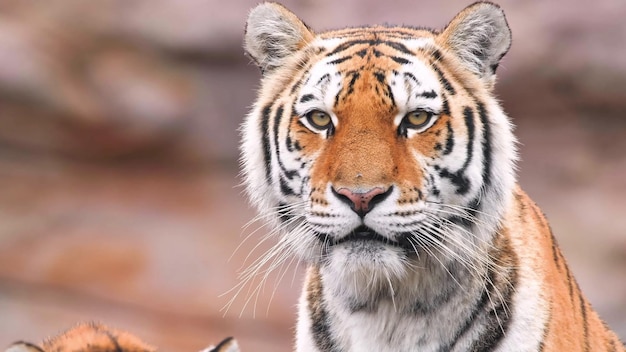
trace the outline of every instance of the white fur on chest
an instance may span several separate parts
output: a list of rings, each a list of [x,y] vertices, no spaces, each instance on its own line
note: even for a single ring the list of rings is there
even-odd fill
[[[371,302],[376,302],[374,307],[351,308],[351,303],[358,297],[349,294],[337,295],[337,285],[343,286],[336,280],[322,280],[328,284],[323,287],[323,297],[314,297],[313,299],[323,301],[327,315],[328,329],[335,345],[334,351],[380,351],[384,352],[437,351],[447,344],[458,328],[460,322],[467,318],[469,301],[474,300],[476,296],[470,293],[455,295],[445,304],[427,313],[421,314],[412,310],[412,306],[415,296],[430,295],[434,291],[426,290],[419,294],[415,290],[420,286],[409,280],[404,282],[405,286],[399,289],[394,301],[388,296]],[[308,309],[311,303],[304,291],[300,303],[297,340],[297,351],[318,351],[312,333],[312,324],[311,313]],[[430,287],[440,287],[430,280],[425,280],[431,283]],[[348,291],[357,294],[358,290],[354,291]],[[407,291],[413,293],[407,296]],[[359,292],[365,296],[366,292]]]
[[[414,351],[418,350],[428,352],[437,350],[440,345],[432,342],[440,340],[435,335],[443,334],[444,325],[439,321],[434,321],[421,317],[403,315],[397,312],[390,301],[380,302],[377,312],[358,312],[354,313],[342,312],[344,316],[340,318],[332,328],[334,335],[339,336],[342,346],[351,346],[345,351],[372,351],[391,352]],[[432,324],[439,325],[438,329],[432,329]],[[341,308],[328,307],[332,310]]]
[[[329,330],[337,347],[333,351],[350,352],[366,351],[399,352],[418,351],[422,352],[437,351],[447,347],[462,321],[467,318],[467,308],[476,293],[465,292],[430,314],[415,314],[398,311],[397,305],[402,306],[402,302],[396,302],[397,306],[388,298],[381,299],[376,309],[351,311],[345,300],[331,295],[325,289],[325,296],[316,298],[324,300],[329,324]],[[510,306],[512,317],[511,324],[506,334],[495,351],[526,352],[537,350],[547,317],[544,313],[546,303],[542,298],[537,280],[529,270],[522,269],[514,298]],[[310,303],[304,291],[301,298],[297,331],[297,352],[319,352],[311,332],[312,330],[311,313],[308,309]],[[451,351],[458,352],[467,351],[476,337],[472,332],[458,341]],[[521,260],[529,260],[522,256]]]

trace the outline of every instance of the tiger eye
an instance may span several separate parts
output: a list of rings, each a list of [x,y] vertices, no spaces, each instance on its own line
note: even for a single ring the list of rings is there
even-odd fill
[[[307,119],[312,126],[319,129],[324,129],[329,128],[332,124],[332,120],[329,114],[319,110],[315,110],[310,112],[306,115]]]
[[[426,124],[430,120],[431,114],[428,112],[421,110],[422,111],[418,110],[419,111],[414,111],[407,114],[406,117],[406,122],[413,127],[421,127]]]

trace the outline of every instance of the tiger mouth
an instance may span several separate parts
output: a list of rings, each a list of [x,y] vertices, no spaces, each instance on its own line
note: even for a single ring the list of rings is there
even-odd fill
[[[414,247],[408,240],[406,236],[401,236],[400,240],[394,240],[383,236],[372,229],[364,225],[361,225],[342,238],[336,239],[332,239],[327,235],[317,233],[318,238],[329,247],[336,246],[345,243],[357,241],[374,242],[378,242],[383,244],[400,248],[410,251],[415,251]]]

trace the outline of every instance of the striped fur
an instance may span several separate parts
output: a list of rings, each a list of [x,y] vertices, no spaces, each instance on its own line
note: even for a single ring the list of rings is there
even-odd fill
[[[515,183],[516,142],[510,122],[492,93],[497,65],[510,46],[511,34],[501,8],[483,1],[465,8],[441,31],[406,27],[372,26],[316,33],[280,4],[264,3],[251,10],[246,28],[245,49],[264,73],[258,98],[242,127],[242,165],[247,194],[279,237],[278,244],[247,271],[243,281],[278,268],[293,254],[309,267],[299,307],[296,349],[300,351],[624,351],[623,343],[602,322],[579,290],[540,210]]]
[[[94,323],[82,323],[67,331],[52,338],[46,340],[40,345],[27,342],[17,342],[8,347],[4,352],[156,352],[155,348],[145,343],[136,337],[126,332],[110,328],[100,324]],[[210,346],[200,352],[238,352],[239,348],[236,341],[232,338],[227,338],[216,346]]]

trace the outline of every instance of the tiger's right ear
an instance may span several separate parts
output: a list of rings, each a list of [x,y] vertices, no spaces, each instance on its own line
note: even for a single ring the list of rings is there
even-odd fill
[[[286,59],[313,39],[314,35],[312,31],[294,14],[280,4],[267,2],[259,5],[252,9],[248,17],[245,30],[244,47],[246,52],[255,62],[259,66],[264,74],[282,65],[285,59]]]
[[[503,11],[498,5],[485,1],[480,1],[469,6],[459,13],[444,30],[440,36],[446,47],[451,49],[468,69],[482,79],[489,85],[493,85],[496,70],[502,57],[507,53],[511,44],[511,32]]]

